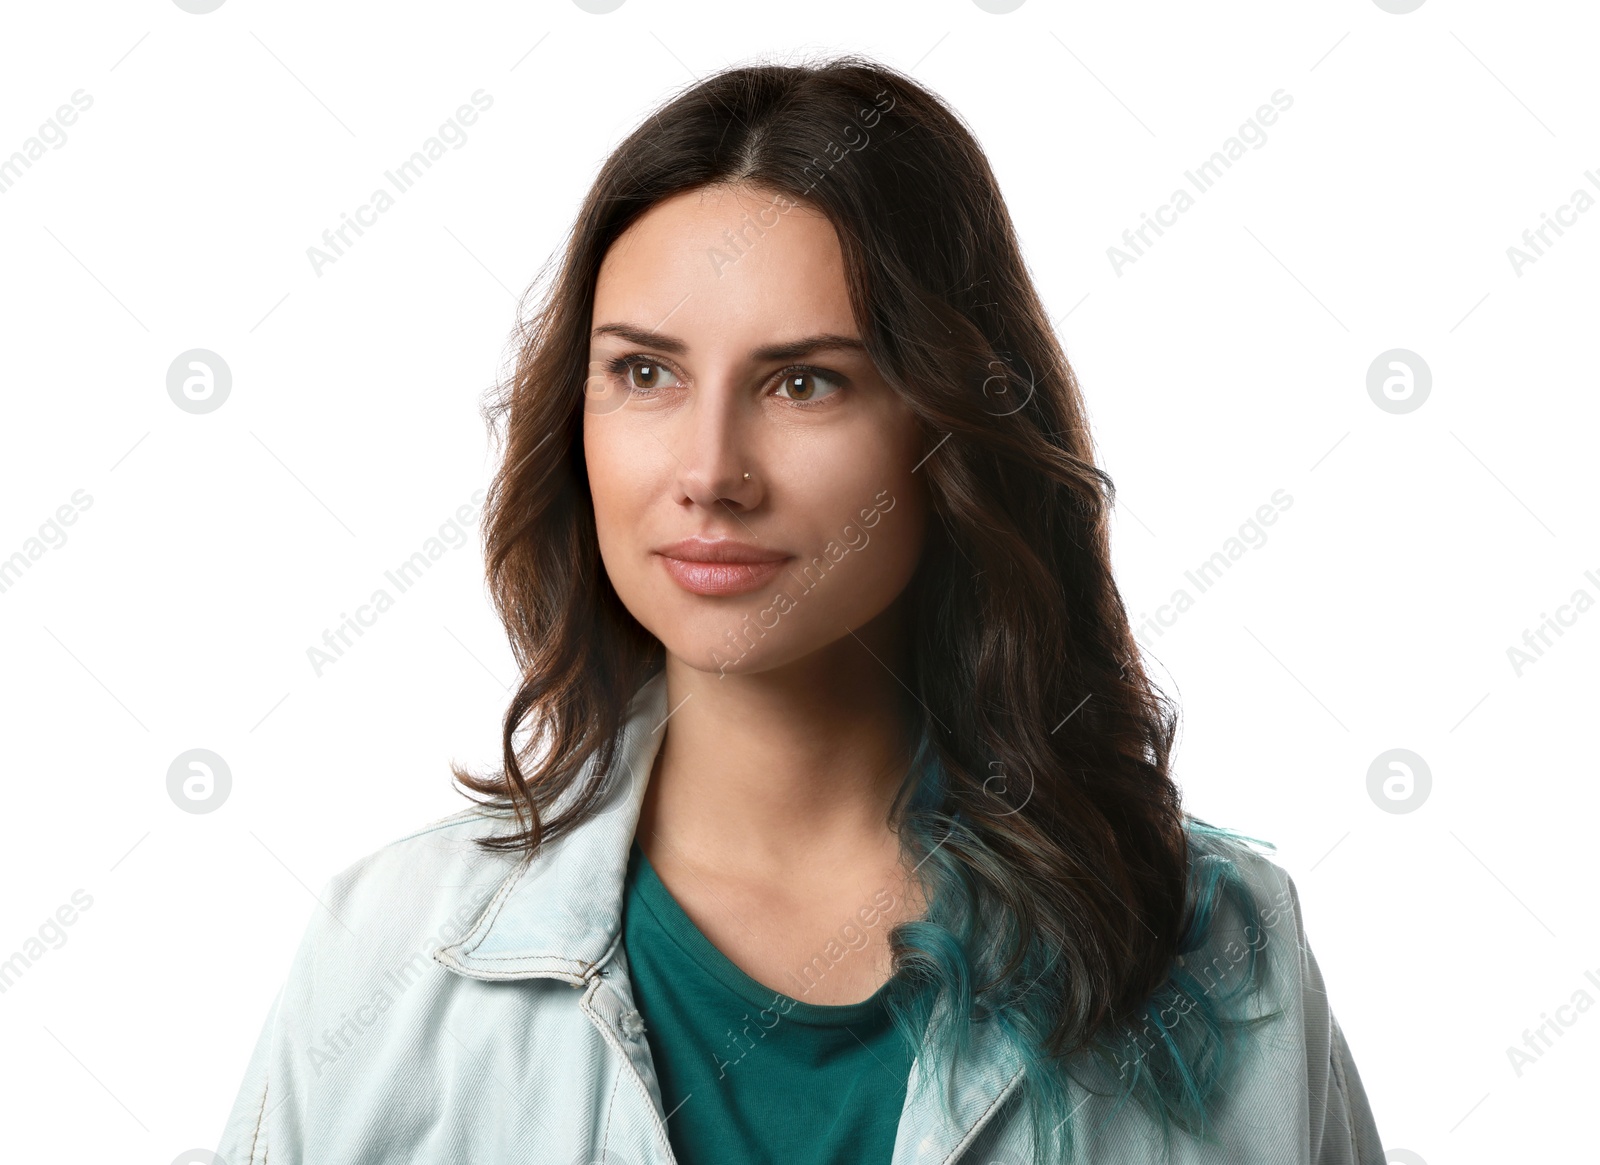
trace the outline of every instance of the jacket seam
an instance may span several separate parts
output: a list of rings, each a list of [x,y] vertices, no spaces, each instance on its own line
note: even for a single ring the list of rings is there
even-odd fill
[[[463,953],[471,957],[474,962],[484,963],[497,962],[517,962],[538,960],[543,961],[553,961],[573,963],[586,967],[598,966],[598,963],[592,964],[555,953],[527,954],[492,956],[481,956],[475,955],[469,950],[463,948]]]
[[[615,1109],[615,1092],[620,1083],[624,1067],[620,1065],[613,1082],[613,1088],[608,1098],[605,1124],[603,1134],[601,1150],[601,1159],[604,1160],[607,1154],[609,1146],[609,1131],[611,1122]]]
[[[259,1139],[265,1115],[265,1106],[268,1093],[268,1080],[263,1080],[262,1098],[257,1120],[253,1134],[247,1165],[252,1165],[255,1161],[255,1148]],[[263,1165],[265,1161],[265,1156],[263,1156]]]
[[[654,1101],[633,1069],[630,1056],[608,1024],[593,1008],[590,996],[596,992],[602,981],[597,978],[591,980],[591,988],[580,1001],[580,1007],[592,1021],[607,1045],[624,1060],[618,1072],[627,1072],[648,1108],[655,1114]],[[663,1123],[658,1119],[652,1122],[652,1130],[668,1160],[676,1160]]]
[[[949,1165],[968,1149],[997,1107],[1009,1098],[1018,1079],[1023,1076],[1025,1069],[1020,1067],[953,1149],[950,1155],[946,1157],[943,1165]]]
[[[1341,1099],[1340,1114],[1350,1151],[1348,1159],[1352,1162],[1359,1162],[1360,1158],[1355,1141],[1350,1098],[1341,1055],[1338,1048],[1337,1038],[1335,1038],[1330,1049],[1330,1059],[1332,1071]],[[1333,1024],[1330,1018],[1330,1029]]]
[[[505,962],[552,961],[576,964],[585,969],[582,973],[586,979],[589,972],[607,962],[615,950],[622,934],[620,929],[594,963],[555,952],[531,954],[527,953],[493,956],[482,956],[474,954],[475,947],[482,942],[482,937],[471,947],[462,947],[462,953],[478,963]],[[485,925],[485,931],[494,924],[491,917]],[[501,902],[495,909],[496,915],[505,903]]]
[[[616,950],[622,939],[622,931],[620,930],[613,936],[612,940],[598,958],[592,964],[578,960],[586,969],[585,973],[586,977],[591,972],[608,962]]]
[[[525,969],[501,969],[495,970],[471,967],[454,960],[440,958],[436,951],[435,958],[440,964],[464,977],[486,982],[518,982],[533,978],[552,978],[580,988],[586,980],[584,976],[558,967]]]
[[[532,864],[531,861],[522,863],[521,867],[506,878],[497,892],[496,897],[479,921],[482,932],[472,944],[461,948],[463,954],[472,955],[476,948],[484,941],[503,907]]]

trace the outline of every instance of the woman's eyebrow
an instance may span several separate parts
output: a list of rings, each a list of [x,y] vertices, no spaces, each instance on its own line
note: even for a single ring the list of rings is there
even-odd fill
[[[867,348],[860,339],[835,333],[823,333],[782,343],[758,347],[751,352],[752,359],[758,361],[779,361],[796,359],[822,349],[850,350],[865,353]],[[610,323],[597,326],[591,334],[592,339],[611,334],[637,345],[680,355],[686,354],[690,346],[682,339],[625,323]]]

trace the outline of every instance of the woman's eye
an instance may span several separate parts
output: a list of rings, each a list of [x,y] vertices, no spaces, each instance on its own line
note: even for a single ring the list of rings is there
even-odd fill
[[[672,372],[663,365],[646,361],[636,361],[628,364],[625,369],[625,382],[630,389],[647,392],[671,386],[674,382]]]
[[[839,384],[834,378],[817,370],[800,369],[788,372],[780,382],[779,387],[788,394],[786,399],[804,403],[825,398],[839,389]]]

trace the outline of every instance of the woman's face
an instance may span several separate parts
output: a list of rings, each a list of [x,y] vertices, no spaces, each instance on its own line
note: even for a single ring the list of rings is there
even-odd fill
[[[917,466],[925,450],[912,414],[882,379],[865,351],[849,304],[840,244],[829,220],[811,209],[753,188],[720,186],[688,191],[654,206],[617,240],[603,259],[596,287],[583,427],[584,448],[602,558],[610,580],[629,611],[683,663],[703,671],[760,672],[798,660],[857,631],[891,606],[913,575],[921,552],[928,505]]]

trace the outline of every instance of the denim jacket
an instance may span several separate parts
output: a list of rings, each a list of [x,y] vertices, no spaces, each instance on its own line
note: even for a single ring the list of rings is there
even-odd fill
[[[663,673],[641,686],[628,706],[616,780],[597,814],[529,860],[483,852],[471,843],[493,823],[472,807],[379,849],[329,880],[254,1047],[217,1151],[225,1165],[340,1165],[409,1162],[539,1165],[643,1165],[674,1162],[660,1093],[621,941],[624,873],[644,791],[668,714]],[[1163,1156],[1158,1128],[1137,1104],[1126,1103],[1101,1136],[1075,1138],[1083,1165],[1171,1160],[1191,1165],[1380,1165],[1384,1156],[1361,1083],[1305,937],[1297,893],[1286,871],[1254,854],[1249,877],[1265,901],[1291,902],[1296,974],[1279,977],[1271,1004],[1285,1006],[1285,1016],[1260,1032],[1220,1116],[1220,1144],[1207,1145],[1176,1132],[1172,1157]],[[1023,1105],[1023,1069],[986,1021],[975,1024],[968,1049],[950,1067],[951,1124],[932,1102],[917,1101],[915,1061],[891,1161],[864,1165],[1031,1165],[1031,1138]],[[1083,1092],[1074,1121],[1090,1130],[1111,1112],[1111,1099]]]

